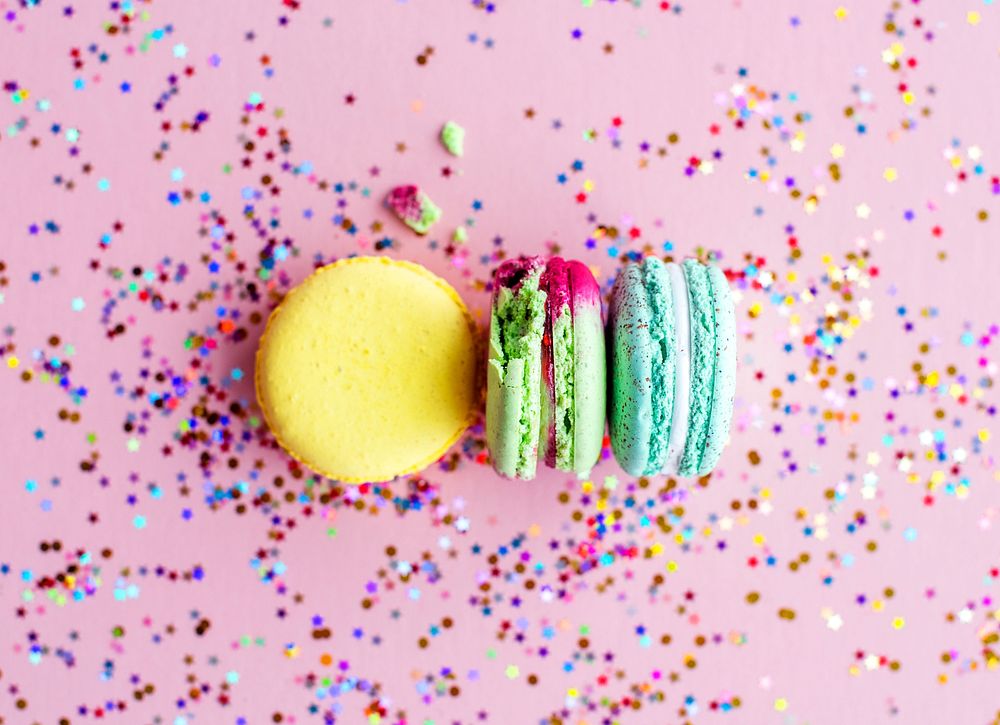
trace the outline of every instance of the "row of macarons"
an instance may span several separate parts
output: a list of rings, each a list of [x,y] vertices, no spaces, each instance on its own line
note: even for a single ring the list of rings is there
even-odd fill
[[[525,257],[504,262],[496,271],[491,311],[487,379],[486,436],[493,466],[502,476],[533,479],[540,461],[553,468],[586,476],[600,457],[607,422],[613,454],[623,469],[631,475],[703,476],[715,469],[727,442],[732,417],[737,361],[734,307],[728,283],[720,268],[691,259],[669,264],[653,257],[624,266],[614,284],[605,326],[600,287],[584,263],[558,258]]]

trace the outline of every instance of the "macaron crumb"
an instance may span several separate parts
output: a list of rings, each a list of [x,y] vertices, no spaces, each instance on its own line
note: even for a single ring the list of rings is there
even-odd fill
[[[426,234],[435,223],[441,219],[442,211],[428,196],[415,185],[401,185],[392,189],[386,197],[386,204],[400,220],[418,234]]]
[[[468,232],[464,226],[457,226],[452,235],[452,241],[457,244],[463,244],[467,242],[468,238]]]
[[[464,153],[464,147],[465,129],[461,126],[453,121],[448,121],[443,125],[440,135],[441,142],[448,152],[457,157],[462,157]]]

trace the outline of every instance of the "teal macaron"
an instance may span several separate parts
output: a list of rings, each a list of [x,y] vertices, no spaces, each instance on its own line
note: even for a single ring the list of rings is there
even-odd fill
[[[689,259],[678,265],[650,257],[639,263],[629,263],[620,273],[612,290],[608,328],[610,358],[609,423],[612,447],[616,460],[630,475],[656,475],[702,476],[712,471],[720,459],[729,435],[735,390],[736,364],[735,312],[728,282],[720,268]]]

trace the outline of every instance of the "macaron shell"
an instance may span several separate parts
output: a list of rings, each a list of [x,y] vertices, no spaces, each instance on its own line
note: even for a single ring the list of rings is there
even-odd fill
[[[688,287],[691,337],[691,375],[688,436],[677,473],[683,476],[694,476],[698,474],[706,443],[713,402],[715,365],[715,338],[716,332],[712,285],[706,267],[695,260],[684,260],[683,267]]]
[[[690,409],[691,340],[689,301],[686,279],[682,267],[674,262],[666,265],[671,284],[671,293],[673,304],[675,332],[675,377],[674,396],[670,436],[666,458],[662,472],[669,475],[677,474],[688,434]]]
[[[571,262],[571,277],[573,281],[573,352],[575,368],[574,405],[574,453],[572,468],[580,476],[587,476],[600,455],[605,428],[607,405],[607,381],[605,336],[601,310],[600,289],[589,270],[579,262]]]
[[[629,264],[620,273],[612,292],[610,319],[610,343],[612,347],[611,397],[609,417],[613,451],[621,467],[633,476],[657,473],[667,446],[670,431],[656,422],[668,405],[672,406],[673,376],[671,371],[669,382],[665,380],[664,352],[670,359],[672,348],[672,312],[663,314],[672,308],[669,298],[669,282],[662,264],[657,260],[641,265]],[[654,287],[652,297],[647,278],[652,275],[657,279],[659,292]],[[657,460],[651,459],[656,451]]]
[[[321,268],[292,290],[271,314],[256,354],[255,388],[265,420],[280,445],[293,457],[322,475],[345,482],[383,481],[422,469],[440,457],[464,431],[471,418],[476,397],[474,324],[459,296],[445,281],[418,265],[385,257],[352,257]]]
[[[541,414],[542,366],[541,355],[546,294],[538,287],[543,263],[537,258],[505,262],[497,271],[491,316],[490,342],[487,375],[487,398],[486,437],[495,470],[503,476],[529,479],[534,477],[537,465],[538,443]]]
[[[650,393],[652,361],[649,352],[651,341],[649,334],[651,315],[639,265],[628,264],[619,273],[612,290],[609,314],[609,339],[611,364],[608,418],[612,448],[616,459],[623,469],[631,475],[641,475],[647,465],[652,417]]]
[[[728,439],[733,410],[737,360],[735,312],[729,285],[724,273],[717,266],[708,266],[708,273],[712,288],[716,334],[716,349],[713,399],[709,426],[703,455],[698,470],[698,475],[704,475],[712,471],[719,461]]]

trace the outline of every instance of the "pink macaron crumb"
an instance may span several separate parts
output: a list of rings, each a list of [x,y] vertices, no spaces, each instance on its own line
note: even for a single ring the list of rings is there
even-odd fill
[[[393,188],[387,196],[386,202],[392,211],[402,220],[413,219],[419,219],[421,214],[421,205],[419,197],[420,189],[414,185],[404,185]]]

